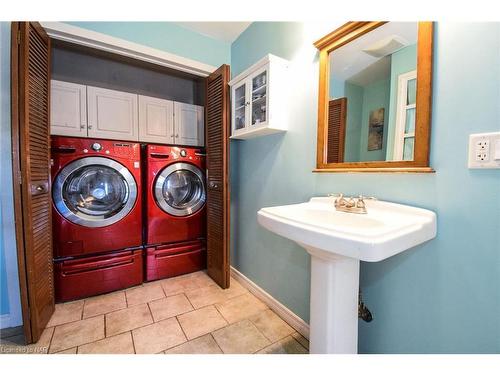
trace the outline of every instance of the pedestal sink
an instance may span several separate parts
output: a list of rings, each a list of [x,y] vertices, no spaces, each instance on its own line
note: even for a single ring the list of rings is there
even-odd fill
[[[270,231],[294,241],[304,248],[311,256],[310,336],[310,353],[357,353],[358,303],[359,275],[360,261],[377,262],[404,251],[431,239],[436,236],[436,215],[432,211],[384,201],[366,201],[367,214],[359,214],[336,211],[333,197],[316,197],[305,203],[263,208],[258,212],[258,222]]]

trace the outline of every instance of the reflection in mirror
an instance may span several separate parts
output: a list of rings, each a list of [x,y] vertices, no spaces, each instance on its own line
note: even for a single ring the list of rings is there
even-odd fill
[[[418,24],[414,22],[389,22],[335,49],[328,54],[329,70],[327,163],[379,161],[412,161],[414,157],[417,69],[417,48]]]

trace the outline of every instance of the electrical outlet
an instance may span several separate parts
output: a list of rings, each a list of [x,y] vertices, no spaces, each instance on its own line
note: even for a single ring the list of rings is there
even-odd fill
[[[471,134],[469,138],[469,159],[468,164],[469,168],[500,168],[500,132],[495,133],[491,133]]]
[[[488,161],[489,157],[489,154],[483,151],[479,152],[476,152],[476,160],[477,162],[481,162]]]

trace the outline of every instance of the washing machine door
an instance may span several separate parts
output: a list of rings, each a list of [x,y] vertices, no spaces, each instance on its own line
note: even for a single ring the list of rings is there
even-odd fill
[[[174,216],[187,216],[195,213],[201,209],[204,205],[206,200],[205,181],[204,173],[197,167],[191,164],[182,162],[172,164],[162,170],[157,177],[154,186],[154,194],[156,202],[163,211]]]
[[[129,170],[119,162],[103,157],[86,157],[72,162],[63,168],[56,177],[53,187],[53,201],[58,212],[68,220],[76,224],[88,227],[103,227],[116,223],[127,215],[134,207],[137,197],[137,184]]]

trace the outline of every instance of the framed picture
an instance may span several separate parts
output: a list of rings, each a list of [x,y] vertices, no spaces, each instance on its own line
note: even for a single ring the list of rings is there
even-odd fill
[[[381,150],[383,146],[384,121],[385,108],[380,108],[370,112],[369,121],[369,125],[368,144],[367,149],[368,151]]]

